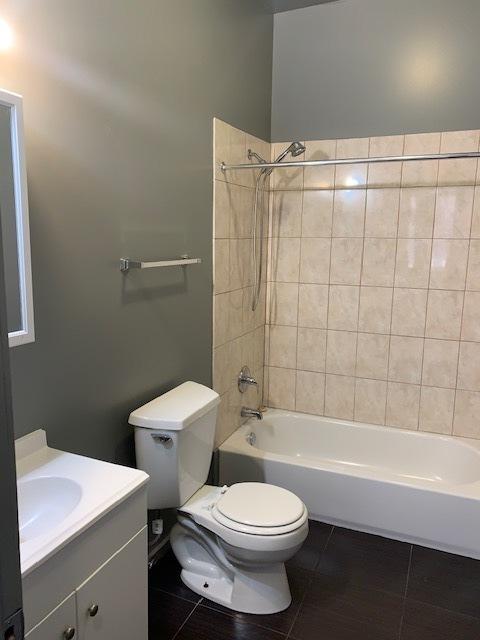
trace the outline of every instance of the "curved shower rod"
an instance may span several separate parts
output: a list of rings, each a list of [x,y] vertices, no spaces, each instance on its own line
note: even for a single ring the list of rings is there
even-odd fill
[[[421,155],[391,156],[381,157],[337,159],[292,161],[255,163],[246,163],[234,165],[230,165],[222,162],[220,167],[223,172],[231,170],[279,168],[293,168],[336,165],[354,164],[417,161],[476,158],[480,158],[480,152],[460,152],[458,153],[444,153]]]

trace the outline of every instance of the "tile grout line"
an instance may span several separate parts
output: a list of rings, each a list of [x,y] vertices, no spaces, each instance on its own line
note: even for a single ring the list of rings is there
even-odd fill
[[[200,605],[203,599],[202,597],[198,602],[197,602],[192,610],[172,637],[171,640],[175,640],[175,639],[181,631],[191,617]]]
[[[325,336],[325,358],[324,367],[325,371],[324,376],[324,385],[323,416],[328,416],[327,411],[327,362],[328,348],[329,322],[330,305],[331,285],[330,279],[331,273],[332,247],[333,233],[335,210],[336,189],[335,187],[337,176],[337,165],[334,165],[331,213],[331,217],[330,234],[329,238],[330,242],[329,257],[327,301]],[[337,156],[338,140],[335,140],[335,160]]]
[[[353,400],[352,420],[355,420],[357,396],[357,387],[359,376],[357,376],[358,352],[358,342],[360,318],[360,308],[361,286],[363,275],[363,266],[365,251],[366,221],[368,197],[368,184],[370,172],[370,165],[367,163],[366,172],[366,184],[363,217],[363,223],[362,246],[360,264],[358,300],[357,312],[356,331],[355,356],[353,372],[354,379]],[[370,158],[371,142],[371,137],[368,140],[368,150],[367,154]]]
[[[409,560],[406,579],[404,592],[403,595],[402,609],[402,613],[400,621],[398,639],[400,640],[403,632],[403,627],[405,615],[407,594],[409,584],[411,569],[413,553],[413,549],[414,545],[412,543],[410,546]]]

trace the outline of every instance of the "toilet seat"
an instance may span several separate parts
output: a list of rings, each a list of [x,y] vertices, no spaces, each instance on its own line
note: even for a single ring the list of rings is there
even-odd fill
[[[286,534],[296,530],[302,526],[307,519],[308,514],[304,505],[296,495],[285,489],[269,484],[252,482],[236,483],[230,487],[224,487],[219,498],[212,506],[212,516],[220,524],[234,531],[253,535],[272,536]]]

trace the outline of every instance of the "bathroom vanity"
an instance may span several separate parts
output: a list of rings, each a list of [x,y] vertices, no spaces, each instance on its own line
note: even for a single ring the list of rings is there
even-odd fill
[[[147,475],[140,471],[56,450],[47,446],[45,431],[39,430],[16,441],[21,568],[26,637],[30,640],[132,640],[146,640],[148,635],[146,493]]]

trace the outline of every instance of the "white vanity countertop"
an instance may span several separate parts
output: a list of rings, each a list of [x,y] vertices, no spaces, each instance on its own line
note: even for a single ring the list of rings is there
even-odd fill
[[[15,441],[18,495],[19,499],[19,520],[21,572],[25,576],[121,502],[148,482],[148,475],[142,471],[52,449],[47,444],[45,431],[38,430]]]

